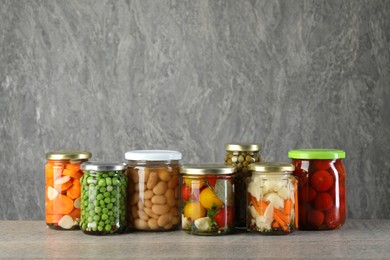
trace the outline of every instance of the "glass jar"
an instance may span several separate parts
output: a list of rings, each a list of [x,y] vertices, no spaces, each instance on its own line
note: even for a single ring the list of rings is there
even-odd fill
[[[231,233],[234,228],[234,175],[236,171],[235,167],[222,164],[191,164],[182,166],[181,171],[182,178],[181,191],[182,228],[186,233],[196,235],[221,235]]]
[[[235,211],[236,215],[235,222],[235,228],[246,228],[246,200],[245,202],[246,194],[246,189],[245,180],[249,173],[249,169],[248,168],[251,163],[260,162],[261,160],[259,153],[261,149],[261,144],[226,144],[225,147],[226,152],[225,159],[225,163],[229,165],[233,165],[237,167],[237,172],[235,180]]]
[[[299,200],[299,228],[303,230],[329,230],[339,228],[345,223],[346,217],[346,189],[345,182],[346,174],[342,159],[345,158],[345,152],[341,150],[329,149],[302,149],[298,150],[293,150],[289,151],[288,155],[292,162],[295,166],[295,170],[293,174],[298,180],[299,188],[298,196]]]
[[[102,235],[122,233],[126,230],[127,225],[126,220],[127,182],[127,177],[125,176],[126,164],[122,163],[100,162],[88,162],[81,165],[84,175],[81,179],[81,218],[80,225],[81,229],[85,234],[96,235]]]
[[[247,200],[247,207],[248,211],[247,226],[248,231],[258,232],[264,235],[279,235],[288,234],[294,231],[298,225],[297,213],[298,209],[297,188],[297,180],[291,174],[294,169],[293,164],[274,162],[269,162],[265,163],[259,163],[253,164],[249,167],[253,174],[247,178],[248,185]]]
[[[128,161],[128,165],[127,174],[129,182],[128,189],[128,201],[127,205],[128,215],[128,224],[129,228],[137,230],[154,231],[166,231],[178,229],[180,225],[179,204],[179,176],[180,170],[179,161],[182,157],[181,152],[166,150],[137,150],[126,152],[125,157]]]
[[[78,223],[80,218],[80,179],[83,174],[80,168],[80,164],[86,161],[91,157],[91,153],[85,151],[72,150],[68,151],[53,151],[46,153],[47,163],[45,167],[45,178],[46,182],[45,201],[45,213],[47,226],[52,229],[63,230],[78,229],[79,227]]]

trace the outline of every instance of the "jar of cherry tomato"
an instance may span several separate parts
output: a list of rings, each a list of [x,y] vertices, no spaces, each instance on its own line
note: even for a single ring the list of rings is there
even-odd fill
[[[343,150],[327,149],[300,149],[289,151],[288,155],[292,162],[295,166],[295,170],[293,174],[298,180],[299,190],[298,194],[299,202],[299,228],[303,230],[328,230],[340,228],[345,222],[346,218],[346,188],[345,184],[346,172],[342,161],[345,157],[345,153]]]
[[[249,172],[249,166],[251,163],[260,162],[261,158],[259,153],[261,149],[261,144],[256,144],[233,143],[225,145],[226,154],[225,157],[225,163],[229,165],[235,165],[237,170],[235,181],[235,211],[236,215],[235,222],[235,228],[246,228],[246,200],[245,202],[246,194],[246,190],[245,181],[248,176]]]
[[[222,164],[189,164],[181,167],[182,182],[181,185],[181,201],[182,223],[182,230],[189,234],[198,235],[221,235],[231,233],[234,227],[234,175],[236,171],[235,167]]]
[[[46,176],[45,208],[46,210],[46,223],[49,228],[61,230],[79,229],[80,211],[80,197],[81,191],[80,178],[82,177],[83,173],[80,167],[81,163],[86,161],[91,157],[91,153],[84,151],[73,150],[71,151],[53,151],[46,154],[47,163],[45,168]]]
[[[249,165],[252,175],[247,178],[247,207],[248,211],[247,226],[247,231],[257,232],[264,235],[282,235],[291,233],[297,228],[298,224],[297,214],[298,208],[297,180],[291,175],[294,169],[293,165],[288,163],[270,162],[264,163],[256,163]]]

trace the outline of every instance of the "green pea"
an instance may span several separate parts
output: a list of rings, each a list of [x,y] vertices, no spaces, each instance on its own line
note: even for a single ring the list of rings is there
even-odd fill
[[[96,215],[93,217],[94,221],[99,221],[100,220],[100,216],[98,215]]]
[[[102,212],[105,214],[107,214],[109,210],[107,209],[109,208],[103,208]]]
[[[107,186],[113,185],[112,184],[112,182],[111,177],[110,179],[109,177],[105,179]]]
[[[100,193],[100,194],[97,195],[96,199],[98,200],[102,200],[104,197],[104,195]]]
[[[102,209],[100,208],[102,207],[96,207],[95,210],[96,213],[100,213]]]
[[[106,203],[110,203],[111,201],[111,199],[107,197],[104,199],[105,204]]]
[[[100,187],[101,186],[106,186],[106,180],[104,179],[100,179],[98,183]]]
[[[90,204],[89,204],[87,209],[90,210],[92,210],[94,207],[94,205]]]
[[[99,202],[102,207],[104,207],[106,203],[105,202],[104,200],[100,200]]]
[[[120,182],[117,177],[114,177],[112,180],[112,184],[115,186],[119,185],[120,183]]]
[[[111,225],[106,225],[105,228],[106,231],[110,231],[111,229]]]
[[[109,196],[111,195],[110,192],[105,192],[104,195],[105,198],[111,197]]]
[[[107,204],[107,208],[110,209],[114,208],[113,207],[113,205],[114,204],[111,203]]]
[[[93,218],[92,217],[88,217],[88,222],[92,222],[93,220]]]
[[[111,193],[112,196],[116,196],[117,195],[117,191],[116,190],[112,190]]]
[[[96,207],[100,205],[99,200],[95,200],[93,203],[94,206]]]
[[[103,214],[101,218],[103,220],[107,220],[108,219],[108,215],[107,214]]]
[[[99,226],[97,227],[98,231],[101,231],[99,232],[103,231],[104,227],[103,229],[103,226]],[[103,223],[103,225],[104,225],[104,224]]]
[[[107,219],[105,222],[105,224],[110,224],[110,220]]]
[[[116,198],[111,198],[111,202],[114,203],[116,200]]]
[[[95,215],[95,211],[94,210],[90,210],[89,212],[89,216],[93,216],[92,217]]]
[[[106,192],[106,188],[104,187],[102,187],[102,189],[101,187],[99,191],[102,193]]]
[[[113,212],[111,211],[110,211],[106,214],[109,216],[113,216]]]
[[[113,191],[113,187],[110,185],[111,186],[107,186],[107,190],[108,192],[112,192]]]
[[[102,226],[102,228],[105,224],[105,222],[103,221],[99,221],[98,226]]]

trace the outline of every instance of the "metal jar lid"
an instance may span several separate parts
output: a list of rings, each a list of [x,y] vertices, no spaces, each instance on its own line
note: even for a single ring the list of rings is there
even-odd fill
[[[164,161],[181,160],[182,156],[181,152],[170,150],[132,150],[134,151],[129,151],[125,153],[125,157],[127,160],[136,161]]]
[[[218,164],[206,164],[201,163],[203,164],[191,164],[183,165],[180,170],[181,174],[186,175],[184,174],[193,175],[223,175],[230,175],[235,173],[236,171],[236,167],[232,165]]]
[[[81,169],[89,171],[89,170],[94,171],[118,171],[123,170],[127,168],[127,164],[118,162],[86,162],[82,164],[81,165]]]
[[[91,158],[92,154],[90,152],[79,150],[63,150],[61,151],[53,151],[46,153],[46,159],[51,160],[76,160],[87,159]]]
[[[295,166],[289,163],[279,162],[265,162],[261,163],[253,163],[249,165],[249,170],[252,171],[262,173],[279,173],[292,172],[295,170]]]
[[[260,151],[261,149],[261,145],[259,144],[241,143],[234,143],[230,144],[226,144],[225,146],[225,150],[228,151]]]

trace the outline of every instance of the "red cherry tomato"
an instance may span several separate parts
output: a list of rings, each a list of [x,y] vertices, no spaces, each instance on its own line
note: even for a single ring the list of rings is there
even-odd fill
[[[210,185],[214,188],[215,188],[215,183],[216,185],[217,178],[215,177],[210,176],[207,180]]]
[[[223,228],[229,225],[232,225],[233,221],[233,212],[232,207],[228,206],[224,208],[223,208],[216,214],[214,218],[218,226],[218,227]]]
[[[317,170],[327,170],[329,168],[332,161],[333,160],[314,160],[314,165]]]
[[[298,196],[299,194],[299,199],[303,202],[310,202],[314,200],[316,198],[317,194],[317,193],[313,188],[309,187],[304,187],[300,189],[299,188]]]
[[[318,191],[321,192],[328,190],[333,184],[333,177],[326,171],[323,170],[315,172],[312,176],[311,176],[309,181],[311,186]]]
[[[182,186],[182,200],[186,201],[190,199],[191,197],[191,189],[187,184],[183,183]]]
[[[319,228],[321,226],[324,221],[324,216],[323,212],[322,212],[318,210],[311,210],[308,215],[308,221],[310,225],[311,225],[315,228]]]
[[[325,221],[325,225],[330,229],[334,229],[340,226],[340,220],[339,209],[335,208],[331,208],[326,212]]]
[[[333,200],[330,194],[326,192],[324,192],[319,194],[318,194],[315,200],[314,201],[314,205],[315,209],[319,210],[324,211],[328,210],[333,207],[334,203],[333,204]]]

